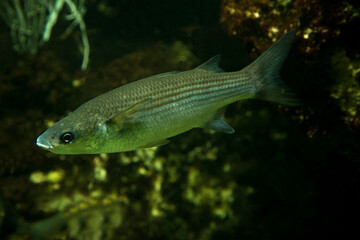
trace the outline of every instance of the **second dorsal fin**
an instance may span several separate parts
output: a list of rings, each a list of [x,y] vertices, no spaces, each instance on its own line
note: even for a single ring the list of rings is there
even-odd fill
[[[224,72],[224,70],[220,68],[219,64],[221,56],[222,55],[216,55],[204,63],[194,69],[200,70],[204,70],[214,72],[221,73],[219,72]]]

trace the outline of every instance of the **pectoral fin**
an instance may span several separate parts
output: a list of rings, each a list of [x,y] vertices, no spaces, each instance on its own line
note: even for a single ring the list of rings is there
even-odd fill
[[[107,124],[111,125],[115,125],[118,129],[122,129],[126,123],[135,122],[137,114],[148,104],[152,101],[152,98],[148,98],[135,104],[129,108],[113,116],[106,121]]]
[[[205,126],[205,127],[213,130],[230,134],[234,133],[235,131],[229,124],[225,122],[224,117],[224,113],[225,109],[223,108],[219,110],[218,111],[214,116],[214,118],[209,121]]]

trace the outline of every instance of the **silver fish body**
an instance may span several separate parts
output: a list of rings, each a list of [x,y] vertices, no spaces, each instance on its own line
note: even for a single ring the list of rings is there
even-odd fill
[[[168,138],[197,127],[204,127],[227,133],[234,133],[232,127],[225,122],[223,116],[225,106],[229,104],[243,99],[258,98],[290,106],[298,105],[298,101],[289,88],[280,80],[279,73],[281,67],[295,38],[295,30],[288,32],[252,63],[240,71],[232,72],[224,72],[218,65],[220,57],[216,56],[193,70],[178,72],[163,73],[130,83],[103,94],[87,102],[63,119],[56,123],[37,138],[37,145],[57,154],[86,154],[107,153],[129,151],[144,147],[158,146],[166,143]]]

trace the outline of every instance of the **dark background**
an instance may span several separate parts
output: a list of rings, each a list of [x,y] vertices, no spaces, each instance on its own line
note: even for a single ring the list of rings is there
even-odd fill
[[[124,209],[123,224],[114,230],[115,236],[102,239],[344,239],[358,236],[358,220],[360,159],[359,140],[360,117],[359,54],[359,1],[326,1],[304,0],[284,1],[148,0],[122,1],[103,1],[88,1],[85,19],[91,48],[89,69],[83,73],[80,69],[82,55],[79,49],[80,35],[77,28],[66,40],[60,37],[68,23],[63,18],[55,25],[51,40],[40,49],[37,55],[19,55],[12,49],[8,26],[0,20],[0,192],[2,200],[0,222],[1,240],[15,234],[24,239],[26,235],[19,222],[33,223],[69,212],[69,208],[48,210],[45,205],[63,196],[73,197],[77,191],[90,198],[92,190],[101,189],[103,199],[115,191],[129,200]],[[255,100],[248,100],[230,105],[226,114],[227,120],[236,131],[233,136],[196,129],[172,138],[170,143],[157,149],[155,159],[163,161],[163,170],[157,170],[138,152],[119,154],[109,154],[103,162],[108,176],[106,182],[97,182],[94,176],[95,156],[60,156],[45,152],[35,145],[36,139],[47,127],[48,121],[57,121],[89,99],[125,83],[161,72],[192,69],[215,54],[222,54],[221,66],[228,71],[240,70],[272,44],[272,38],[279,38],[285,31],[297,28],[297,38],[281,72],[282,77],[303,103],[301,107],[289,108]],[[52,183],[35,184],[28,179],[36,171],[47,172],[62,168],[66,174],[57,191]],[[156,217],[151,214],[153,184],[160,175],[162,179],[161,198],[163,215]],[[65,239],[67,232],[54,229],[45,239]],[[184,196],[190,188],[200,197],[201,202]],[[192,54],[186,61],[173,61],[186,50]],[[80,87],[73,87],[73,79],[87,79]],[[192,172],[198,172],[194,185],[190,185],[189,178]],[[151,173],[145,176],[138,173],[138,169],[144,167]],[[232,200],[221,195],[227,189],[231,189]],[[226,215],[215,215],[216,209],[227,209]],[[181,41],[185,49],[173,47],[176,41]],[[279,32],[271,34],[270,27],[276,27]],[[131,159],[129,164],[122,163],[125,156]],[[259,13],[261,17],[254,17],[253,12]],[[225,166],[231,166],[230,170],[224,171]]]

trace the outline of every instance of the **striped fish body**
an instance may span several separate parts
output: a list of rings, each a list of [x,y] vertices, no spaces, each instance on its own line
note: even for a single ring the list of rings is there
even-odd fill
[[[240,71],[234,72],[224,72],[218,65],[220,57],[216,56],[198,67],[190,71],[165,73],[146,78],[120,87],[93,99],[84,104],[68,116],[55,124],[42,134],[37,141],[38,145],[55,153],[64,154],[82,154],[105,153],[129,151],[144,147],[158,146],[166,143],[168,138],[197,127],[205,127],[227,133],[234,133],[234,129],[223,120],[224,107],[229,104],[244,99],[259,98],[287,105],[297,105],[298,103],[295,97],[279,78],[279,72],[283,62],[295,37],[295,31],[290,31],[251,64]]]
[[[129,115],[133,115],[130,120],[120,119],[125,121],[119,130],[117,123],[106,125],[107,132],[112,135],[106,142],[101,150],[103,152],[109,152],[128,151],[143,147],[147,147],[160,145],[166,142],[164,140],[196,127],[207,127],[212,128],[210,123],[214,121],[217,116],[222,117],[218,112],[225,106],[231,103],[239,100],[253,97],[255,93],[254,87],[249,81],[247,73],[243,73],[243,81],[238,81],[238,75],[226,73],[216,73],[200,69],[195,69],[190,71],[156,76],[138,81],[119,88],[100,96],[99,98],[84,105],[83,109],[79,108],[79,113],[84,112],[93,112],[97,109],[102,109],[100,115],[105,117],[100,122],[105,121],[120,112],[125,112],[138,104],[139,109],[134,112],[126,113],[125,119]],[[233,132],[232,128],[229,126],[228,132]],[[117,133],[121,130],[122,134]],[[103,106],[109,106],[104,109]]]

